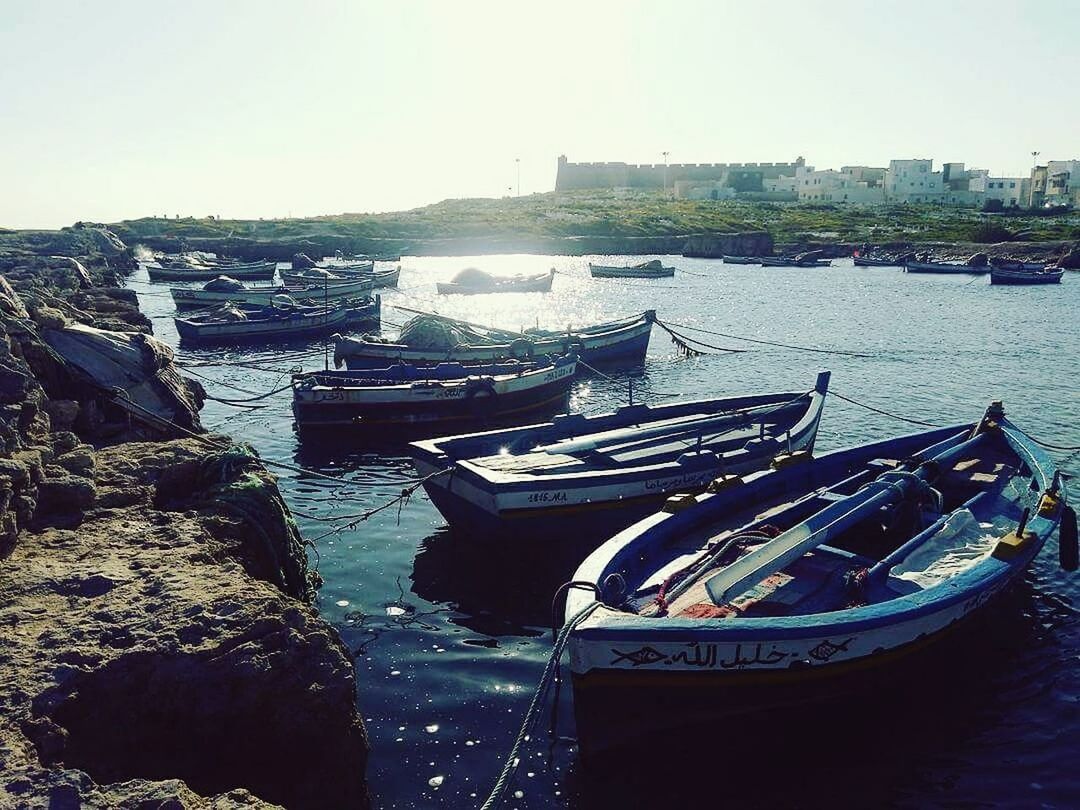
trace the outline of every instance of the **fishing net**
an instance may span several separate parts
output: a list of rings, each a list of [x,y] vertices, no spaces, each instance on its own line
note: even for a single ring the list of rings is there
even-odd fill
[[[205,291],[224,292],[232,292],[244,290],[243,284],[239,281],[230,277],[222,275],[208,282],[203,288]]]
[[[494,280],[491,274],[474,267],[470,267],[460,271],[452,278],[453,282],[473,286],[489,286],[493,284]]]

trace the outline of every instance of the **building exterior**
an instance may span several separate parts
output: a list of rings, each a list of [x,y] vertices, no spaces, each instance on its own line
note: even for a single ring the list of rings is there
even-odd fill
[[[563,154],[558,159],[556,190],[626,188],[659,190],[672,189],[680,182],[702,185],[718,184],[725,188],[731,188],[738,192],[761,192],[765,190],[765,181],[785,175],[794,176],[797,167],[806,164],[801,156],[793,163],[642,164],[630,164],[619,162],[595,163],[570,163]]]
[[[1005,207],[1015,207],[1028,205],[1030,196],[1030,178],[1008,177],[993,177],[988,174],[973,178],[970,183],[970,191],[980,195],[983,204],[991,200],[1000,200]]]
[[[944,192],[942,172],[933,172],[932,159],[891,160],[884,178],[884,191],[886,202],[941,202]]]
[[[872,204],[884,202],[884,192],[883,183],[886,170],[861,166],[846,166],[838,170],[816,170],[812,167],[803,166],[798,169],[795,176],[795,188],[799,201],[813,201],[855,204]]]

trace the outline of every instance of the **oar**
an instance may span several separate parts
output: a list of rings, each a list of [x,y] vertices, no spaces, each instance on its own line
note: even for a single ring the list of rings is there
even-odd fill
[[[724,604],[745,592],[769,576],[781,570],[810,550],[820,545],[869,516],[883,506],[896,502],[905,497],[910,488],[929,479],[950,466],[953,460],[965,454],[986,437],[985,432],[969,439],[966,431],[921,452],[919,466],[908,475],[883,474],[879,479],[885,486],[870,486],[829,506],[713,575],[705,583],[707,591],[715,604]]]

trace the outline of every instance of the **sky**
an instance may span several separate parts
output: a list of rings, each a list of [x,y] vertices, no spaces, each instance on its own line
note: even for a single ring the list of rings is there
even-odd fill
[[[519,192],[526,194],[553,190],[558,154],[575,161],[662,162],[666,150],[672,163],[791,161],[800,154],[819,169],[920,157],[987,168],[995,175],[1027,175],[1036,149],[1041,160],[1080,158],[1080,109],[1075,82],[1080,72],[1080,3],[1073,0],[903,0],[778,0],[633,2],[439,2],[124,0],[0,0],[0,227],[43,227],[153,215],[255,218],[398,210],[453,197],[496,197]]]

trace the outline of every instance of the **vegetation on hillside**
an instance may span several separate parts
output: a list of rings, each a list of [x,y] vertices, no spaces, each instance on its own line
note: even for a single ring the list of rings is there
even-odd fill
[[[180,219],[147,218],[116,223],[117,232],[129,238],[167,236],[287,240],[324,236],[359,238],[421,239],[475,237],[524,238],[580,236],[662,236],[716,232],[768,230],[777,242],[800,241],[888,242],[893,241],[982,241],[997,233],[1016,240],[1057,240],[1075,238],[1080,228],[1080,212],[1067,212],[1051,217],[1032,212],[985,213],[971,208],[919,205],[854,206],[834,204],[678,200],[653,192],[614,191],[556,192],[498,199],[454,199],[407,211],[369,214],[343,214],[301,219],[270,220]]]

